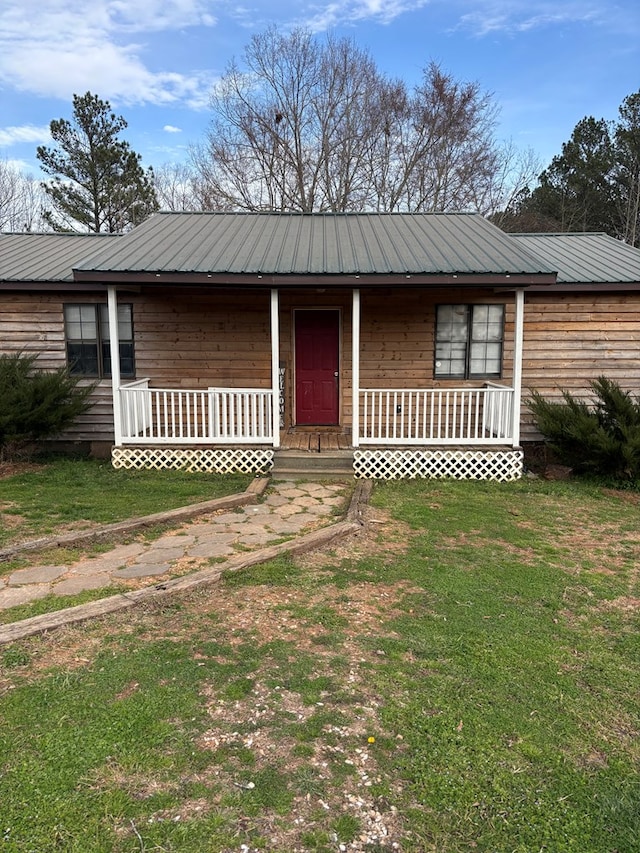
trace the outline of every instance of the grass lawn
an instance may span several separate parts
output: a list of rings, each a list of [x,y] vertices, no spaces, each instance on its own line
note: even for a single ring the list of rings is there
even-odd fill
[[[259,566],[185,598],[0,648],[0,829],[3,851],[236,853],[314,851],[538,853],[632,853],[640,848],[640,544],[637,494],[608,492],[585,484],[524,481],[508,485],[429,481],[377,484],[362,533],[328,549]]]
[[[221,476],[174,471],[131,471],[114,469],[109,461],[86,459],[55,458],[41,465],[27,466],[14,476],[0,477],[0,548],[13,542],[60,532],[65,528],[87,526],[91,523],[110,523],[134,516],[141,516],[241,491],[246,488],[251,478],[245,475],[229,475]]]

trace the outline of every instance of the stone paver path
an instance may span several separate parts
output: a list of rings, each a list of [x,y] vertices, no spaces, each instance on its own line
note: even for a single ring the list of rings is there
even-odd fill
[[[16,571],[0,580],[0,610],[28,603],[49,594],[73,595],[83,591],[125,585],[139,585],[146,580],[151,584],[162,578],[195,570],[243,551],[260,548],[331,522],[333,515],[345,504],[347,489],[344,483],[298,483],[273,483],[261,503],[199,517],[149,542],[141,538],[130,544],[115,546],[105,553],[67,565],[39,565]]]

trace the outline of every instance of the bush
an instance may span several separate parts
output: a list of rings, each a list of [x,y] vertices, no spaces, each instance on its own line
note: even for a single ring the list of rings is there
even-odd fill
[[[564,403],[546,401],[538,392],[533,391],[527,403],[534,415],[537,426],[560,462],[569,466],[577,473],[584,473],[613,478],[617,480],[637,480],[640,476],[640,400],[634,398],[613,381],[601,376],[589,384],[594,396],[591,405],[576,399],[567,391],[562,392]]]
[[[0,355],[0,459],[9,458],[30,443],[59,434],[91,406],[88,398],[94,386],[79,387],[77,379],[70,376],[64,368],[53,371],[36,370],[35,364],[37,356],[33,355]]]

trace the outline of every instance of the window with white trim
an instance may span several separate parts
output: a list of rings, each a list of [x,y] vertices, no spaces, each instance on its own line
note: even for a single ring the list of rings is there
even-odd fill
[[[504,331],[504,304],[454,304],[452,305],[438,305],[436,311],[436,330],[434,375],[438,378],[500,378],[502,370],[502,358]]]
[[[66,350],[69,372],[73,375],[99,378],[112,376],[108,308],[107,304],[65,304],[64,310]],[[132,304],[121,304],[117,306],[120,367],[121,377],[131,377],[135,376],[132,312]]]

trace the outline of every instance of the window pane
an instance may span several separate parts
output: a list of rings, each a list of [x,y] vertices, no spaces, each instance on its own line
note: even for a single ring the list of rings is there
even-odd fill
[[[117,305],[119,341],[131,341],[133,337],[132,324],[132,306],[128,304]],[[109,328],[108,305],[102,303],[99,307],[100,313],[100,327],[102,340],[106,341],[109,340]]]
[[[129,304],[117,305],[120,361],[120,370],[121,376],[134,377],[134,353],[132,319],[132,306]],[[99,304],[101,340],[101,350],[103,370],[103,376],[112,376],[108,314],[108,304]]]
[[[135,375],[134,356],[134,348],[133,343],[120,343],[120,370],[122,376],[131,377]]]
[[[435,363],[434,376],[464,377],[465,373],[468,332],[468,319],[469,315],[468,306],[464,305],[441,305],[437,307],[436,332]]]
[[[470,376],[500,376],[501,372],[501,355],[502,347],[500,343],[476,343],[471,343],[469,371],[470,369]]]
[[[466,345],[458,343],[448,344],[445,343],[436,345],[435,372],[435,376],[441,376],[464,377],[465,373],[466,349]]]
[[[498,341],[502,340],[503,319],[503,305],[474,305],[473,310],[472,333],[472,340],[477,341]]]
[[[69,371],[72,375],[98,376],[98,352],[96,343],[67,342],[67,356]]]
[[[97,337],[95,306],[91,305],[65,305],[64,312],[67,338],[70,340],[91,340],[95,341]]]
[[[118,306],[118,319],[119,339],[122,341],[130,341],[133,339],[132,320],[132,306],[127,304]]]
[[[468,333],[468,307],[464,305],[440,305],[437,309],[436,341],[466,341]]]
[[[98,307],[99,314],[100,328],[100,336],[103,341],[109,340],[109,329],[108,310],[108,306],[104,304],[100,304]]]
[[[134,350],[133,343],[122,342],[119,344],[120,362],[120,372],[122,377],[131,377],[135,375],[134,364]],[[102,350],[103,376],[112,376],[112,368],[110,347],[110,343],[102,341]]]

